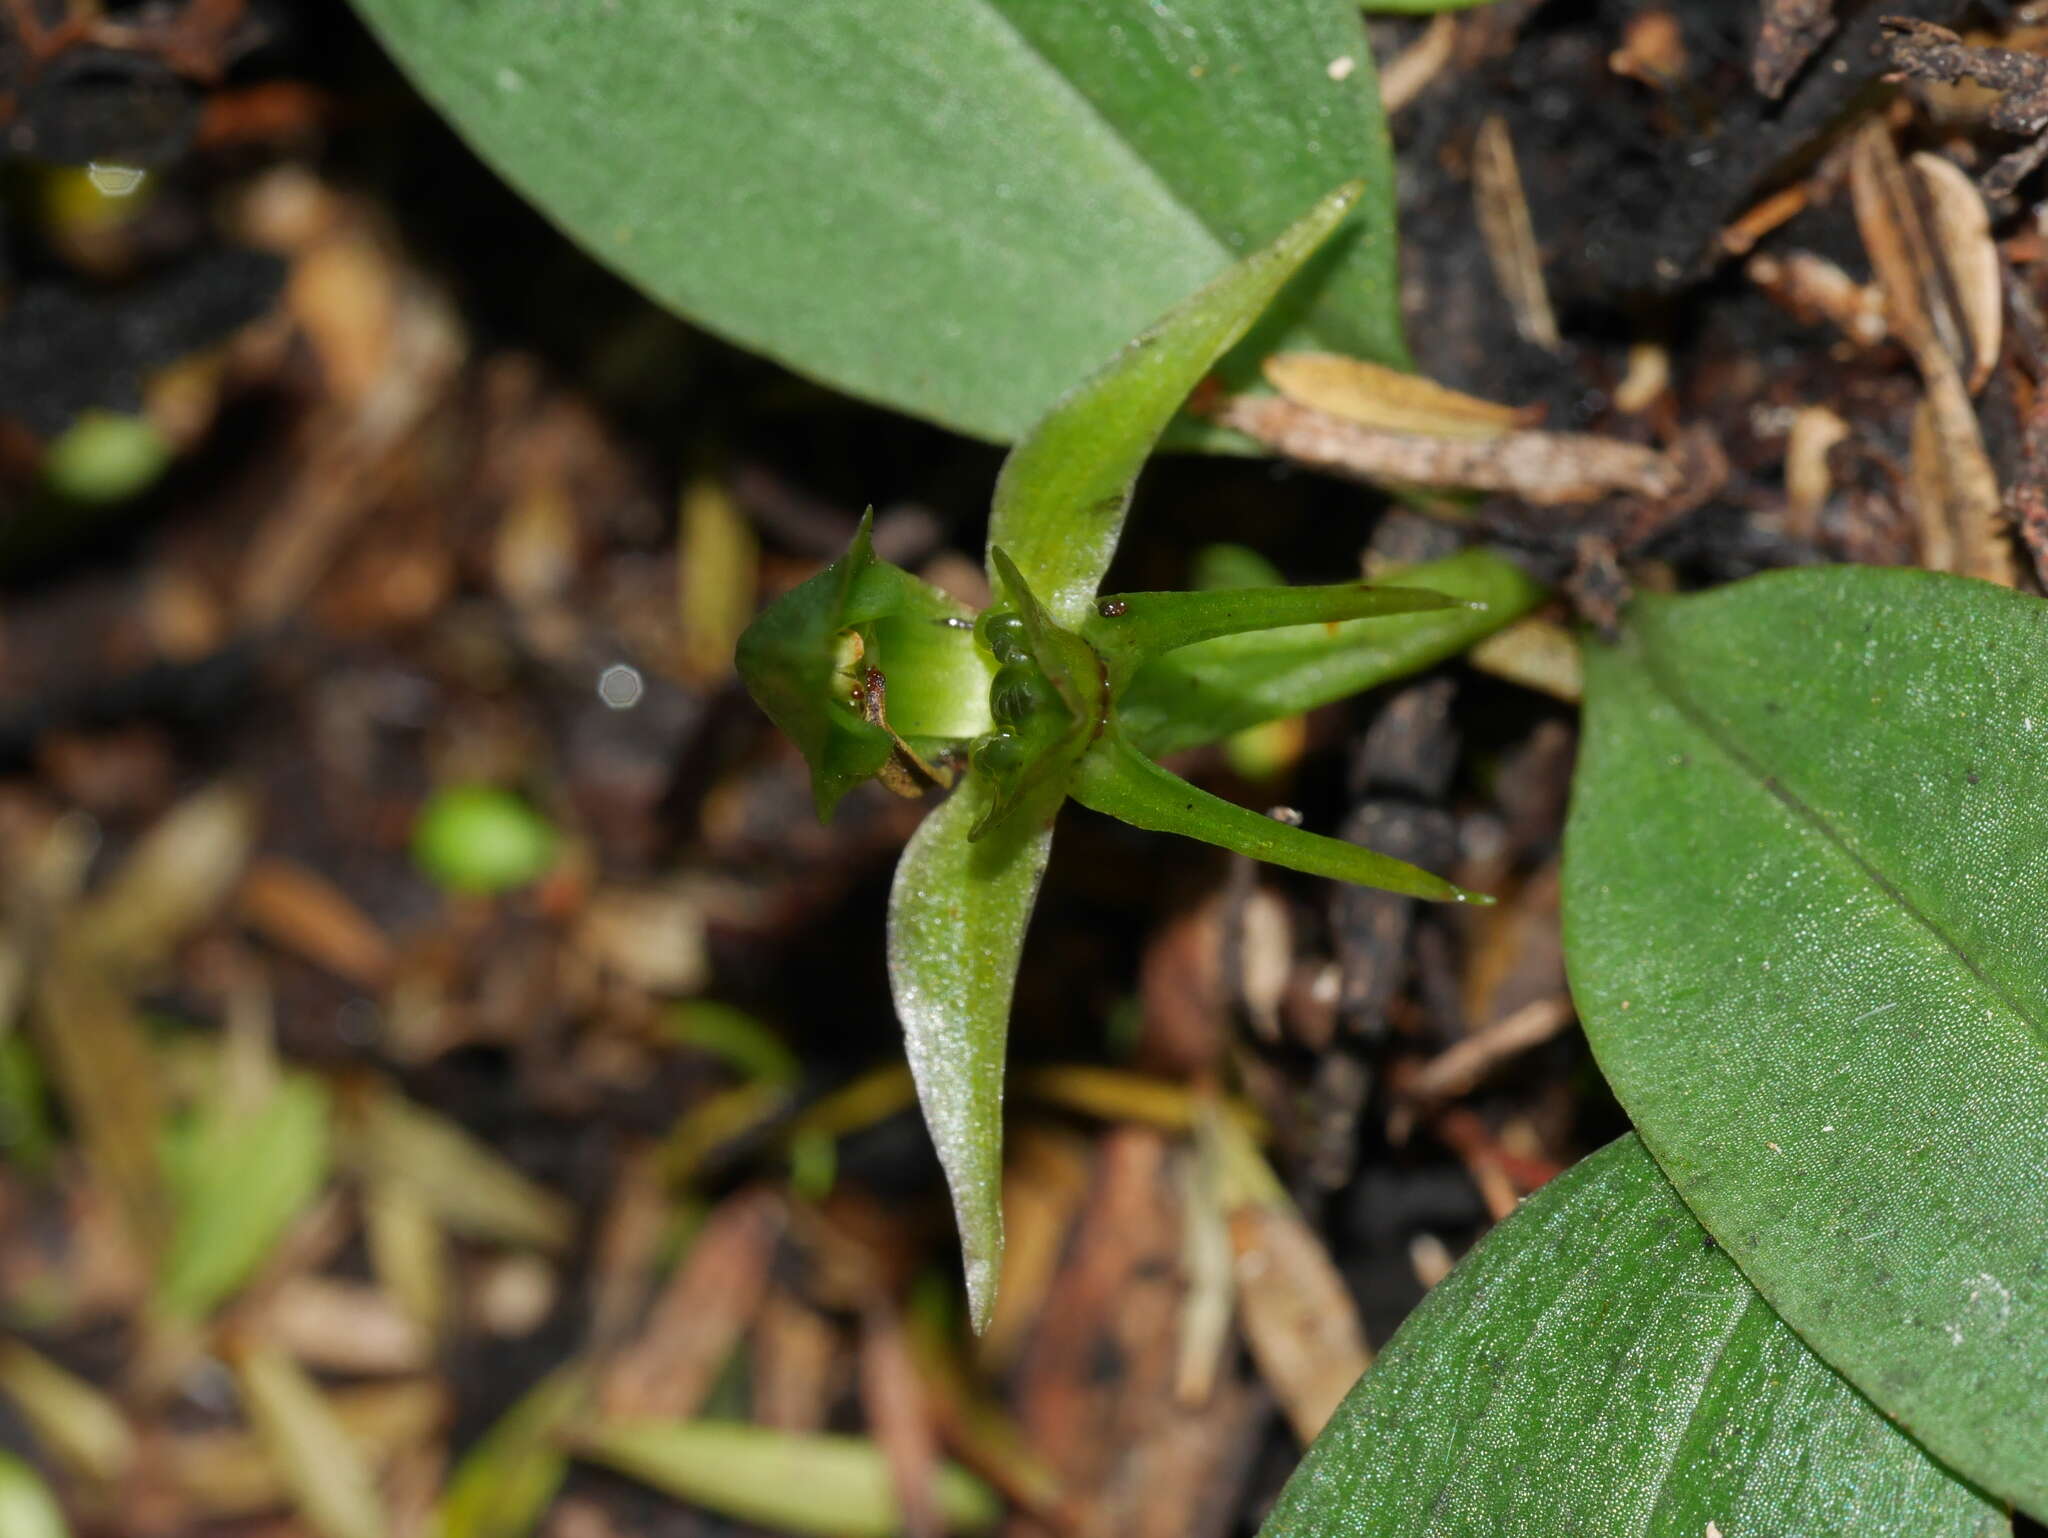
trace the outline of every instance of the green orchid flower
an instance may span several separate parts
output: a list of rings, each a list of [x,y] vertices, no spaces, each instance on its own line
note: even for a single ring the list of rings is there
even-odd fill
[[[1018,963],[1060,805],[1069,798],[1144,829],[1175,832],[1302,871],[1441,901],[1486,901],[1425,870],[1347,842],[1314,834],[1206,793],[1158,764],[1157,757],[1340,698],[1453,655],[1532,608],[1542,591],[1514,565],[1481,550],[1406,571],[1398,583],[1098,595],[1141,467],[1193,388],[1248,329],[1308,256],[1348,218],[1362,190],[1355,182],[1331,194],[1275,240],[1192,296],[1061,401],[1007,458],[995,491],[988,558],[994,602],[979,618],[912,574],[874,558],[865,519],[848,555],[765,610],[741,640],[737,665],[749,691],[806,754],[822,816],[855,784],[872,777],[903,795],[953,787],[908,842],[891,891],[887,943],[891,985],[922,1107],[953,1194],[974,1324],[984,1327],[994,1306],[1002,1243],[1000,1181],[1003,1057]]]

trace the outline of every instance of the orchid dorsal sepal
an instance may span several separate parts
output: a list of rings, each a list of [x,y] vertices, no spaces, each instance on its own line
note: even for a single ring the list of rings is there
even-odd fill
[[[1142,755],[1112,722],[1096,739],[1078,765],[1068,793],[1084,806],[1148,831],[1175,833],[1295,870],[1429,900],[1490,905],[1493,898],[1464,889],[1417,866],[1348,842],[1312,833],[1205,792]]]
[[[1319,586],[1242,588],[1168,592],[1139,592],[1100,598],[1079,631],[1107,663],[1112,690],[1119,689],[1142,665],[1171,650],[1224,636],[1310,624],[1334,624],[1356,619],[1451,609],[1484,609],[1483,604],[1419,589],[1354,582]]]
[[[795,742],[809,765],[818,815],[826,820],[848,789],[872,777],[909,796],[951,780],[951,765],[988,729],[988,684],[994,667],[974,641],[972,610],[909,572],[877,558],[872,551],[870,509],[844,556],[766,607],[740,639],[735,662],[744,685],[776,724]]]

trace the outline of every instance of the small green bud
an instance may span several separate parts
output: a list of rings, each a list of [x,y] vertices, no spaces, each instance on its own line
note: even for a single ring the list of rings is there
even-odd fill
[[[429,798],[415,826],[411,849],[416,863],[435,883],[457,892],[481,895],[506,891],[537,879],[554,861],[558,838],[552,826],[515,793],[494,786],[470,784],[446,787]]]

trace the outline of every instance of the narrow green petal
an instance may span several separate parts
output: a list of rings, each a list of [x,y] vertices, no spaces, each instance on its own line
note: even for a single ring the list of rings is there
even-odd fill
[[[892,990],[924,1116],[952,1193],[963,1251],[971,1316],[978,1330],[992,1317],[1002,1255],[1001,1160],[1003,1078],[1008,1019],[1025,933],[1049,853],[1058,793],[1044,795],[976,841],[969,837],[992,805],[993,790],[983,774],[972,774],[918,827],[897,868],[889,903],[887,951]]]
[[[1416,866],[1341,840],[1310,833],[1204,792],[1140,754],[1115,727],[1101,735],[1083,758],[1070,794],[1085,806],[1146,830],[1175,833],[1300,871],[1431,900],[1490,903],[1491,897],[1469,892]]]
[[[1055,622],[1075,628],[1085,619],[1118,542],[1135,477],[1190,392],[1249,328],[1306,260],[1350,212],[1364,188],[1354,181],[1331,193],[1265,248],[1231,267],[1127,345],[1100,370],[1062,398],[1017,446],[1004,464],[994,495],[989,542],[1004,547],[1038,592]]]
[[[1101,599],[1080,631],[1110,664],[1113,684],[1121,684],[1143,664],[1168,651],[1223,636],[1311,624],[1331,624],[1360,619],[1455,609],[1483,609],[1485,605],[1421,589],[1354,582],[1319,586],[1283,586],[1198,591],[1129,593]]]

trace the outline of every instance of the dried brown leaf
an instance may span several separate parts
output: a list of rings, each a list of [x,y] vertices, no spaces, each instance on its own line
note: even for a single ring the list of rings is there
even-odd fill
[[[754,1190],[728,1199],[712,1214],[659,1295],[641,1331],[618,1350],[605,1368],[597,1393],[602,1412],[609,1419],[686,1419],[697,1413],[758,1312],[765,1294],[770,1266],[785,1227],[785,1205],[776,1193]]]
[[[19,1339],[0,1339],[0,1389],[48,1455],[91,1482],[107,1486],[120,1479],[134,1461],[135,1437],[127,1420],[115,1402],[91,1384],[47,1358]]]
[[[1962,345],[1954,360],[1966,370],[1969,393],[1978,394],[1988,382],[2000,353],[2004,307],[2002,262],[1991,231],[1989,212],[1981,193],[1967,175],[1951,161],[1923,151],[1912,156],[1909,163],[1925,195],[1931,233],[1953,303]]]
[[[68,930],[72,943],[100,964],[131,972],[154,967],[167,960],[177,945],[221,911],[248,861],[256,833],[257,808],[251,796],[230,786],[217,785],[197,793],[172,808],[150,829],[102,891],[78,910]]]
[[[1497,280],[1513,314],[1517,332],[1525,341],[1555,351],[1562,343],[1544,275],[1541,256],[1509,129],[1498,114],[1484,117],[1476,134],[1472,156],[1473,191],[1479,227]]]
[[[265,854],[253,861],[241,885],[238,905],[244,922],[271,942],[295,952],[337,976],[370,990],[380,990],[389,980],[395,959],[391,942],[377,923],[327,878],[299,863]]]
[[[372,1179],[406,1185],[452,1233],[488,1242],[559,1250],[567,1244],[574,1227],[574,1211],[564,1199],[533,1182],[453,1122],[386,1089],[368,1094],[343,1121],[343,1144],[348,1160]]]
[[[1275,354],[1262,365],[1265,378],[1284,398],[1377,430],[1447,437],[1487,438],[1529,423],[1540,413],[1493,403],[1446,387],[1421,376],[1338,354],[1304,352]]]
[[[333,1405],[302,1369],[282,1353],[266,1346],[240,1349],[233,1362],[243,1404],[257,1437],[277,1468],[280,1481],[309,1525],[323,1538],[387,1538],[387,1522],[367,1459],[347,1432]]]
[[[1361,480],[1508,493],[1538,506],[1590,502],[1618,492],[1659,500],[1703,493],[1679,456],[1623,440],[1584,434],[1513,431],[1483,440],[1439,438],[1375,430],[1275,397],[1239,396],[1228,399],[1215,418],[1287,457]]]

